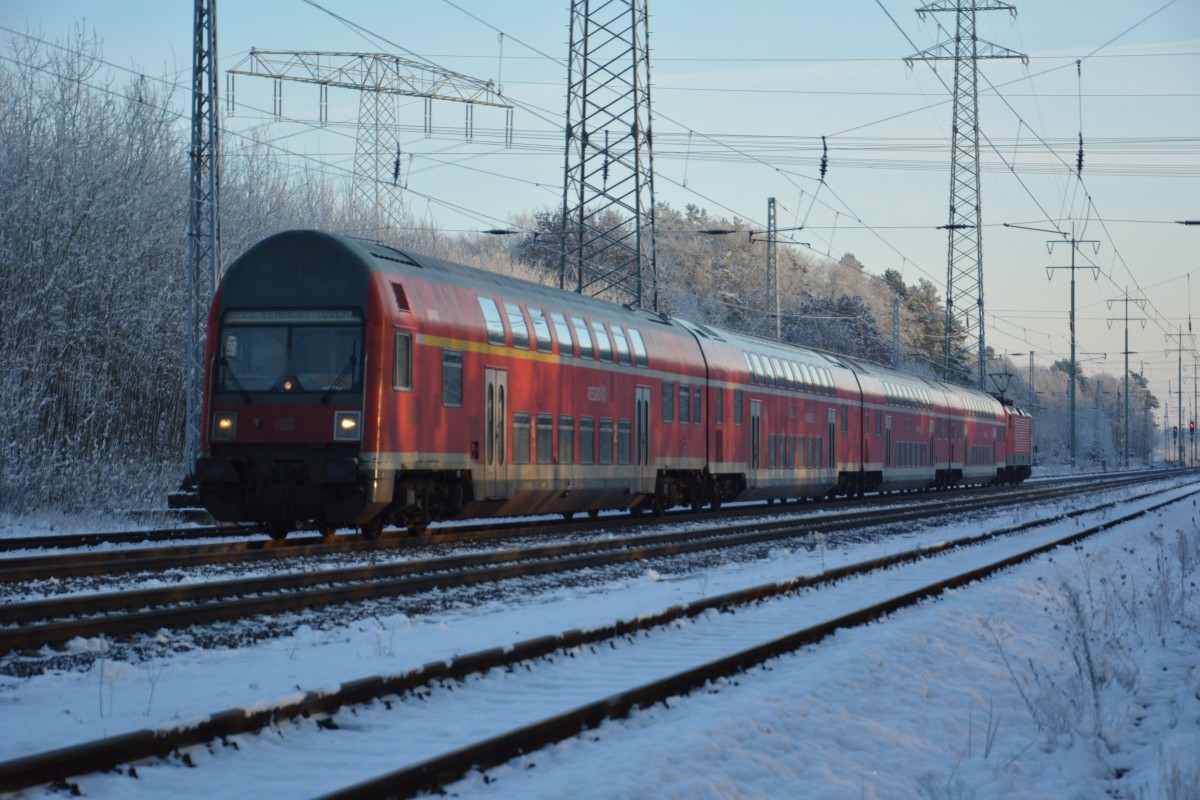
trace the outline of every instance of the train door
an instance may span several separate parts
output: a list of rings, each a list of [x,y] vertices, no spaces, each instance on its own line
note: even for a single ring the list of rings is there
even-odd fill
[[[885,417],[885,449],[884,454],[885,462],[885,466],[889,468],[893,466],[892,451],[892,417],[889,415]]]
[[[837,421],[837,409],[828,409],[827,416],[827,425],[828,455],[827,466],[831,469],[836,468],[837,464],[836,443]]]
[[[487,368],[485,378],[485,442],[484,497],[490,499],[508,497],[508,479],[506,437],[507,405],[507,371]]]
[[[650,421],[650,401],[651,391],[649,387],[640,386],[636,388],[635,441],[635,459],[638,486],[640,491],[653,491],[655,475],[651,465],[650,454],[650,433],[649,429]]]
[[[751,423],[750,427],[751,439],[751,469],[756,470],[760,468],[761,464],[761,435],[762,431],[761,424],[761,401],[755,400],[751,400]]]

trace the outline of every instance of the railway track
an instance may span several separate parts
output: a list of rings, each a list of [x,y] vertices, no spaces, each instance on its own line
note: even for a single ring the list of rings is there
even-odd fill
[[[472,553],[178,585],[143,590],[80,594],[0,605],[0,653],[59,645],[75,638],[125,637],[140,633],[241,619],[251,616],[321,608],[335,604],[401,596],[542,575],[559,574],[650,559],[723,550],[849,530],[917,522],[936,516],[971,513],[1005,506],[1052,500],[1081,491],[1071,484],[957,498],[936,497],[933,501],[811,517],[762,520],[662,533],[612,537]],[[1104,484],[1105,489],[1148,481],[1142,476]]]
[[[62,551],[108,545],[132,545],[194,542],[213,539],[234,539],[226,551],[286,551],[291,548],[322,546],[347,550],[368,550],[378,542],[362,542],[349,530],[332,537],[302,531],[284,541],[269,540],[266,533],[251,526],[235,525],[206,526],[0,538],[0,553],[45,550],[54,551],[45,559],[48,564]],[[524,532],[551,534],[584,531],[601,527],[645,525],[649,519],[607,515],[597,519],[578,519],[566,522],[556,518],[516,522],[483,522],[430,528],[430,533],[419,540],[427,542],[439,537],[499,538]],[[848,503],[873,504],[895,502],[895,495],[871,495],[851,502],[844,498],[816,501],[802,501],[767,507],[761,503],[727,506],[720,511],[697,514],[683,510],[668,511],[667,519],[709,519],[761,514],[768,508],[844,508]],[[1163,477],[1175,474],[1156,469],[1139,471],[1044,479],[1025,485],[1043,487],[1085,483],[1092,485],[1138,477]],[[965,487],[938,492],[940,497],[996,491],[992,488]],[[392,529],[384,532],[384,544],[410,540],[404,531]],[[0,567],[23,558],[34,564],[39,556],[0,558]],[[187,544],[164,548],[140,548],[144,551],[187,549]],[[217,549],[221,545],[194,545],[194,550]],[[115,550],[107,554],[119,558]]]
[[[299,717],[311,717],[317,724],[291,729],[289,736],[302,743],[343,727],[368,730],[370,738],[383,738],[410,759],[407,766],[355,786],[332,790],[327,797],[394,797],[441,789],[473,769],[484,769],[626,714],[632,709],[660,703],[820,640],[837,629],[863,624],[951,588],[964,585],[1055,548],[1068,545],[1199,493],[1195,487],[1173,487],[1122,500],[1120,516],[1113,516],[1109,501],[1070,513],[1081,522],[1064,525],[1061,511],[1005,529],[991,530],[831,570],[714,597],[586,631],[569,631],[423,666],[403,674],[370,678],[253,709],[233,709],[206,718],[202,723],[166,730],[146,730],[0,764],[0,790],[11,790],[160,756],[222,737],[234,736]],[[439,709],[486,708],[488,691],[517,696],[510,707],[544,690],[548,681],[589,687],[588,694],[570,695],[548,714],[512,715],[464,726],[461,710],[446,716],[445,731],[424,728]],[[401,728],[415,717],[415,732],[389,734],[380,725]],[[938,569],[909,570],[913,565],[929,563],[937,555]],[[477,679],[484,674],[504,675],[501,685]],[[463,736],[462,729],[484,733],[475,741]],[[665,652],[688,653],[687,659],[665,658]],[[404,743],[423,740],[425,745],[410,751]],[[871,578],[888,568],[888,581]],[[282,767],[274,761],[262,768],[275,771]],[[638,634],[657,630],[653,639]],[[1084,519],[1103,514],[1103,521]],[[327,741],[312,745],[322,751]]]
[[[311,558],[334,555],[359,555],[390,551],[414,554],[440,545],[473,544],[539,536],[581,536],[594,531],[645,530],[654,526],[690,520],[712,523],[715,515],[677,512],[662,518],[631,518],[627,516],[609,516],[594,520],[566,523],[555,519],[502,523],[483,523],[442,528],[422,537],[408,537],[397,530],[375,541],[364,541],[353,535],[296,537],[285,542],[264,538],[246,539],[247,529],[225,527],[177,531],[166,529],[158,531],[0,539],[0,547],[8,551],[50,549],[46,554],[0,558],[0,584],[126,574],[138,572],[157,573],[173,569],[194,569],[200,566],[246,564],[269,560]],[[896,496],[872,496],[852,502],[836,501],[768,506],[760,504],[722,509],[715,518],[733,520],[770,513],[793,514],[799,509],[816,513],[825,510],[843,511],[896,503]],[[237,541],[75,552],[62,551],[101,544],[196,540],[237,534]],[[1126,481],[1163,477],[1161,470],[1088,479],[1087,485],[1124,485]],[[995,495],[995,489],[973,489],[919,496],[931,503],[944,503],[949,498]],[[1021,492],[1080,485],[1078,479],[1054,479],[1005,491]],[[64,542],[55,548],[50,542]]]

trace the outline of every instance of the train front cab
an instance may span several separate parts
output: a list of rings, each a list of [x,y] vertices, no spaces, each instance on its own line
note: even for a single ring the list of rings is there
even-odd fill
[[[202,439],[196,472],[199,501],[220,521],[258,523],[279,539],[295,526],[309,522],[324,530],[369,524],[390,501],[390,486],[374,487],[360,475],[361,440],[370,420],[364,419],[367,353],[378,344],[368,339],[367,289],[371,267],[364,255],[340,239],[312,231],[281,233],[254,246],[228,267],[209,314]]]

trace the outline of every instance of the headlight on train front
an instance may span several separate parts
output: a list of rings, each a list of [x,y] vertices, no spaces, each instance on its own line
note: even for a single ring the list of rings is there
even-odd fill
[[[334,439],[341,441],[358,441],[361,436],[361,412],[355,411],[336,411],[334,419]]]
[[[236,439],[237,425],[237,411],[222,411],[213,413],[212,432],[212,439],[215,441],[230,441]]]

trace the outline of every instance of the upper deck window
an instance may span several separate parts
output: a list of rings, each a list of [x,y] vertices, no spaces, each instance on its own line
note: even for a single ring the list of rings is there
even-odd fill
[[[585,321],[581,318],[576,316],[572,316],[571,321],[579,342],[579,354],[581,358],[591,359],[594,358],[594,350],[592,340]]]
[[[505,302],[504,307],[507,314],[509,325],[512,331],[513,346],[522,349],[530,349],[530,337],[523,313],[518,303]]]
[[[785,358],[782,361],[782,365],[787,378],[788,387],[794,390],[798,388],[798,380],[793,372],[791,364],[789,360]]]
[[[504,323],[497,305],[493,298],[480,296],[478,300],[485,322],[488,334],[488,340],[490,344],[502,346],[506,345],[506,335]]]
[[[636,365],[640,367],[648,367],[648,354],[643,340],[638,330],[634,328],[629,328],[628,331],[630,341],[635,358]]]
[[[532,322],[537,351],[542,352],[552,352],[552,343],[549,325],[542,309],[530,306],[528,308],[529,315]]]
[[[613,353],[611,344],[603,322],[593,319],[591,323],[598,347],[599,360],[606,362],[611,362]]]
[[[630,352],[624,330],[614,323],[611,327],[613,337],[616,348],[618,363],[627,365],[630,364]]]
[[[570,328],[564,315],[558,312],[551,312],[550,316],[553,323],[558,342],[560,355],[569,356],[574,356],[574,351],[573,339]]]
[[[745,362],[747,370],[747,374],[752,383],[757,383],[757,377],[748,353],[746,351],[742,351],[743,358]]]
[[[767,385],[767,380],[766,374],[761,361],[758,355],[754,353],[749,354],[756,385],[757,384]]]
[[[776,377],[777,383],[781,388],[790,388],[789,380],[779,359],[773,356],[769,356]]]

